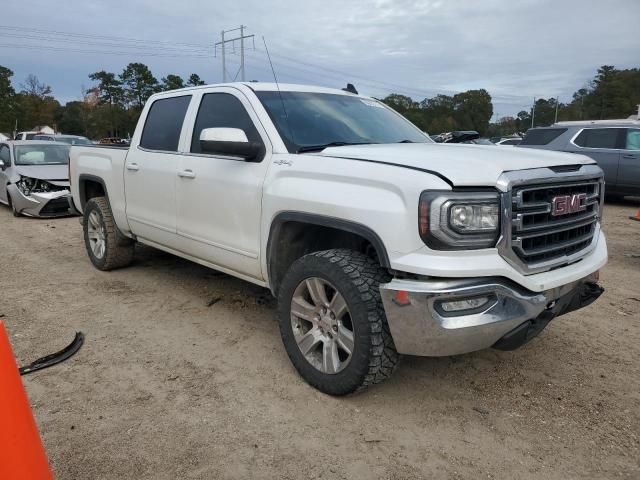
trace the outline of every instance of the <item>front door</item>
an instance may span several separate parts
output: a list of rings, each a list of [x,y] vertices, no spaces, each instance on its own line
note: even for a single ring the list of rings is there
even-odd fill
[[[269,161],[271,148],[267,136],[250,104],[243,94],[232,88],[221,87],[213,92],[202,94],[192,131],[188,137],[189,145],[181,157],[176,191],[177,195],[177,233],[188,247],[185,251],[194,256],[218,266],[258,279],[262,278],[259,255],[260,249],[260,230],[262,187]],[[202,129],[217,127],[238,128],[244,131],[249,141],[262,143],[267,148],[264,157],[248,162],[236,157],[207,154],[202,153],[199,140]]]
[[[137,236],[172,248],[176,248],[176,184],[179,165],[178,147],[186,112],[191,99],[190,95],[175,97],[161,98],[154,101],[150,106],[138,146],[132,146],[125,160],[124,177],[127,216],[132,232]]]

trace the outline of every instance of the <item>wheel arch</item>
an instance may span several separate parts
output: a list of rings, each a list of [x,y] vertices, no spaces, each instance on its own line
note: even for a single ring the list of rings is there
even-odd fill
[[[104,180],[100,177],[89,174],[81,174],[79,177],[78,184],[81,210],[84,211],[87,202],[92,198],[101,196],[105,196],[110,204],[108,192]]]
[[[352,221],[324,215],[292,211],[285,211],[276,215],[271,223],[266,251],[266,263],[269,286],[273,294],[276,295],[283,278],[291,264],[300,257],[312,252],[334,248],[352,248],[375,258],[383,268],[391,269],[387,251],[381,238],[374,230],[360,223]]]

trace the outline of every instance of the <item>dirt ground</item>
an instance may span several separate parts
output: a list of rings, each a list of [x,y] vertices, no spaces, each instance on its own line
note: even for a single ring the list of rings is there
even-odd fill
[[[275,316],[275,302],[266,290],[149,248],[139,247],[133,267],[113,272],[99,272],[91,266],[84,250],[78,218],[40,220],[12,217],[8,209],[0,206],[0,317],[7,327],[18,363],[24,364],[67,345],[77,329],[86,333],[86,343],[77,355],[63,364],[23,377],[52,467],[58,479],[69,479],[384,478],[388,479],[447,478],[569,479],[640,478],[640,223],[628,219],[640,205],[640,201],[606,205],[604,218],[611,260],[600,276],[606,292],[592,307],[554,320],[541,336],[516,352],[487,351],[447,358],[405,357],[393,379],[362,394],[345,398],[329,398],[306,385],[294,371],[281,344]]]

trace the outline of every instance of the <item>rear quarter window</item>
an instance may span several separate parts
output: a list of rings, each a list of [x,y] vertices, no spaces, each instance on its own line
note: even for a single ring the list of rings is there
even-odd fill
[[[612,149],[618,149],[622,148],[623,140],[626,130],[621,128],[586,128],[575,138],[574,143],[580,147],[589,148]]]
[[[154,101],[149,110],[145,123],[140,143],[140,147],[152,150],[167,151],[177,151],[181,132],[186,112],[191,99],[191,95],[159,99]]]
[[[567,128],[547,128],[545,129],[532,129],[527,132],[525,136],[520,145],[546,145],[554,140],[567,131]]]

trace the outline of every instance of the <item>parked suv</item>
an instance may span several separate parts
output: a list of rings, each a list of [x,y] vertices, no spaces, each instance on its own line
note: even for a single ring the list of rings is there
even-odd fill
[[[519,147],[544,149],[582,154],[593,158],[605,173],[606,193],[610,196],[640,195],[640,121],[634,120],[619,120],[615,121],[563,122],[557,123],[550,127],[529,129]]]

